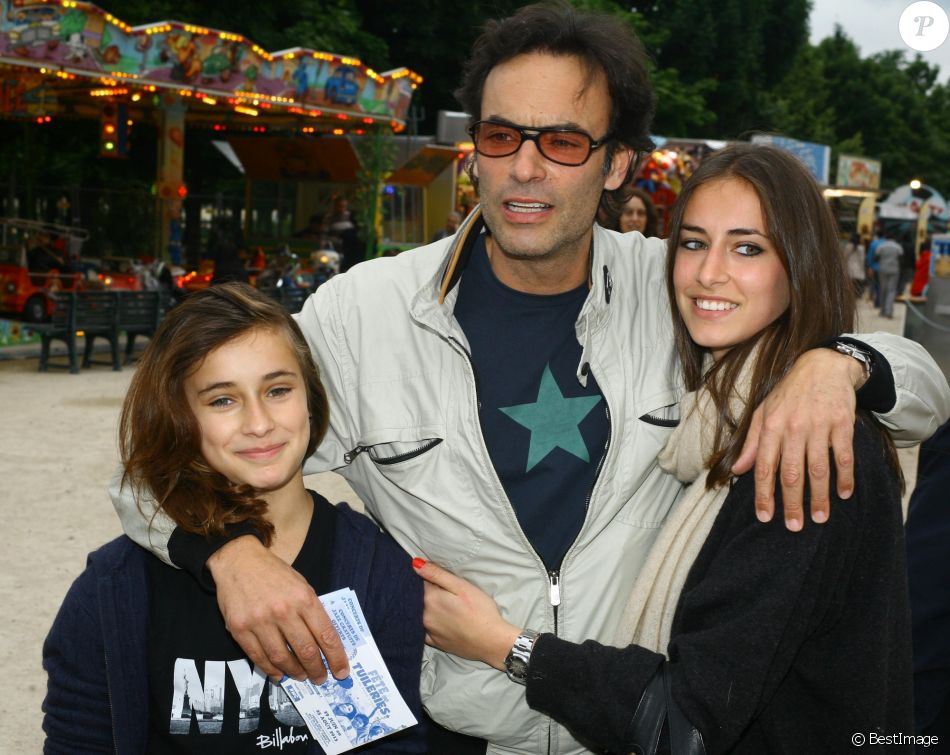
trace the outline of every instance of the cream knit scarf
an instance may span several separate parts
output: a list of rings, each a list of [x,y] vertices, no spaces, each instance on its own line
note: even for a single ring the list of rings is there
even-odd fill
[[[632,643],[666,655],[673,618],[686,577],[707,537],[729,491],[728,486],[706,490],[707,463],[714,449],[715,429],[720,420],[710,393],[704,388],[688,394],[681,400],[681,419],[658,458],[661,467],[689,485],[670,511],[638,577],[618,628],[615,644],[622,647]],[[756,350],[750,355],[741,371],[730,402],[733,418],[740,415],[748,394],[752,368],[756,361]]]

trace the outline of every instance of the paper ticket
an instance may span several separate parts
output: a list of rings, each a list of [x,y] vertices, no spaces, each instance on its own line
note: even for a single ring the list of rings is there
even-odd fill
[[[416,720],[397,689],[366,623],[356,595],[352,590],[346,589],[320,597],[341,637],[349,659],[351,674],[347,679],[339,681],[330,676],[322,685],[315,685],[308,681],[299,682],[288,677],[281,679],[281,685],[305,721],[312,736],[329,755],[345,752],[416,724]]]

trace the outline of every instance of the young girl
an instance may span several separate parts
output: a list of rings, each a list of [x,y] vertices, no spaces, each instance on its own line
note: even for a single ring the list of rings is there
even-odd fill
[[[151,492],[180,529],[212,538],[225,534],[225,528],[244,527],[259,533],[267,547],[303,574],[318,594],[349,586],[357,593],[370,628],[399,690],[416,716],[420,717],[419,676],[422,651],[422,589],[406,555],[367,519],[343,505],[336,507],[303,486],[302,464],[320,442],[328,423],[327,398],[307,345],[296,323],[283,308],[244,284],[229,283],[194,294],[166,316],[140,362],[125,401],[120,422],[120,444],[126,482]],[[49,675],[44,722],[47,752],[192,753],[256,753],[273,747],[285,752],[322,752],[282,689],[252,664],[230,636],[212,595],[186,574],[164,564],[122,536],[90,555],[87,567],[67,595],[44,646],[44,666]],[[376,752],[424,752],[424,740],[417,728],[378,741],[367,749]]]
[[[834,221],[815,182],[794,157],[774,148],[736,144],[706,159],[686,187],[673,214],[666,273],[678,348],[690,394],[681,405],[681,419],[661,457],[663,467],[691,486],[672,510],[633,591],[613,648],[590,641],[577,645],[543,633],[506,623],[489,596],[431,563],[416,566],[427,582],[425,619],[428,641],[441,649],[491,665],[526,686],[527,703],[567,726],[578,739],[613,752],[650,752],[669,743],[673,753],[840,753],[862,744],[888,745],[887,752],[903,750],[913,730],[909,622],[901,517],[899,468],[889,438],[868,416],[860,416],[855,431],[856,488],[850,500],[835,500],[830,521],[790,533],[779,515],[766,525],[755,518],[753,472],[734,479],[730,470],[741,449],[754,410],[801,352],[833,340],[853,325],[853,295],[838,247]],[[904,739],[884,740],[885,733],[904,733]],[[562,581],[562,597],[573,586]]]

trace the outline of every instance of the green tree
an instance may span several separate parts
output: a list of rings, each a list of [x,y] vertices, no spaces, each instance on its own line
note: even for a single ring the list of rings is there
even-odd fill
[[[807,44],[809,0],[723,0],[717,3],[698,3],[687,0],[670,0],[666,2],[639,3],[632,9],[644,18],[642,35],[655,52],[659,72],[676,71],[681,84],[698,86],[693,92],[703,97],[709,116],[692,122],[692,136],[733,138],[749,130],[769,128],[767,102],[763,95],[786,76],[794,62],[797,51]],[[659,127],[665,123],[658,117]]]
[[[909,61],[901,51],[890,51],[863,58],[857,46],[839,26],[833,34],[815,46],[807,45],[800,50],[787,74],[764,98],[771,128],[792,137],[832,145],[834,153],[862,154],[883,161],[883,185],[894,186],[919,176],[943,192],[950,188],[950,136],[945,125],[950,117],[950,88],[939,82],[939,69],[917,56]]]
[[[837,139],[836,128],[836,117],[829,85],[825,77],[825,61],[812,46],[808,45],[800,50],[784,80],[763,96],[763,110],[768,130],[788,135],[806,141],[821,143],[832,143]]]
[[[375,55],[385,51],[385,43],[378,39],[372,39],[361,30],[361,18],[352,0],[269,0],[265,2],[236,0],[226,3],[209,3],[202,0],[122,0],[121,4],[108,8],[128,23],[135,25],[169,19],[242,34],[268,51],[275,51],[296,46],[308,46],[342,54],[362,55],[361,48],[371,46]]]
[[[379,71],[396,66],[406,66],[423,76],[424,82],[413,99],[414,114],[421,119],[421,132],[434,133],[438,110],[456,110],[460,107],[453,93],[460,83],[462,66],[475,39],[488,19],[505,17],[525,3],[520,0],[496,0],[484,3],[456,3],[449,10],[445,3],[438,0],[418,0],[410,3],[387,0],[356,0],[366,32],[387,41],[389,52],[388,58],[374,63]]]

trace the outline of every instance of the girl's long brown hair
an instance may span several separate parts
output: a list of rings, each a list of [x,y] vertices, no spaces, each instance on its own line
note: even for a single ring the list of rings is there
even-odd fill
[[[282,306],[243,283],[226,283],[193,294],[166,315],[141,358],[124,402],[120,419],[119,440],[125,480],[139,492],[152,493],[158,505],[182,530],[205,536],[224,535],[229,525],[252,523],[269,545],[274,527],[266,518],[267,505],[249,485],[237,486],[208,466],[201,453],[200,427],[189,406],[184,387],[185,381],[214,349],[253,330],[267,330],[286,336],[297,358],[306,390],[310,421],[310,436],[306,456],[312,455],[327,430],[329,415],[326,394],[307,344],[296,322]]]
[[[797,158],[781,149],[764,145],[734,144],[705,158],[678,198],[671,217],[666,277],[670,302],[676,302],[672,275],[685,213],[692,195],[704,184],[731,179],[742,180],[754,190],[760,202],[769,237],[778,254],[789,280],[790,302],[788,309],[770,325],[741,345],[736,346],[704,373],[703,364],[707,351],[692,340],[677,306],[673,306],[674,336],[688,390],[708,389],[719,414],[713,454],[708,461],[707,487],[717,487],[727,482],[749,431],[753,412],[803,353],[854,328],[855,300],[840,250],[835,220],[815,180]],[[752,373],[749,399],[739,416],[732,416],[728,399],[743,366],[757,346],[758,354]],[[889,436],[881,430],[890,459],[896,459]]]

